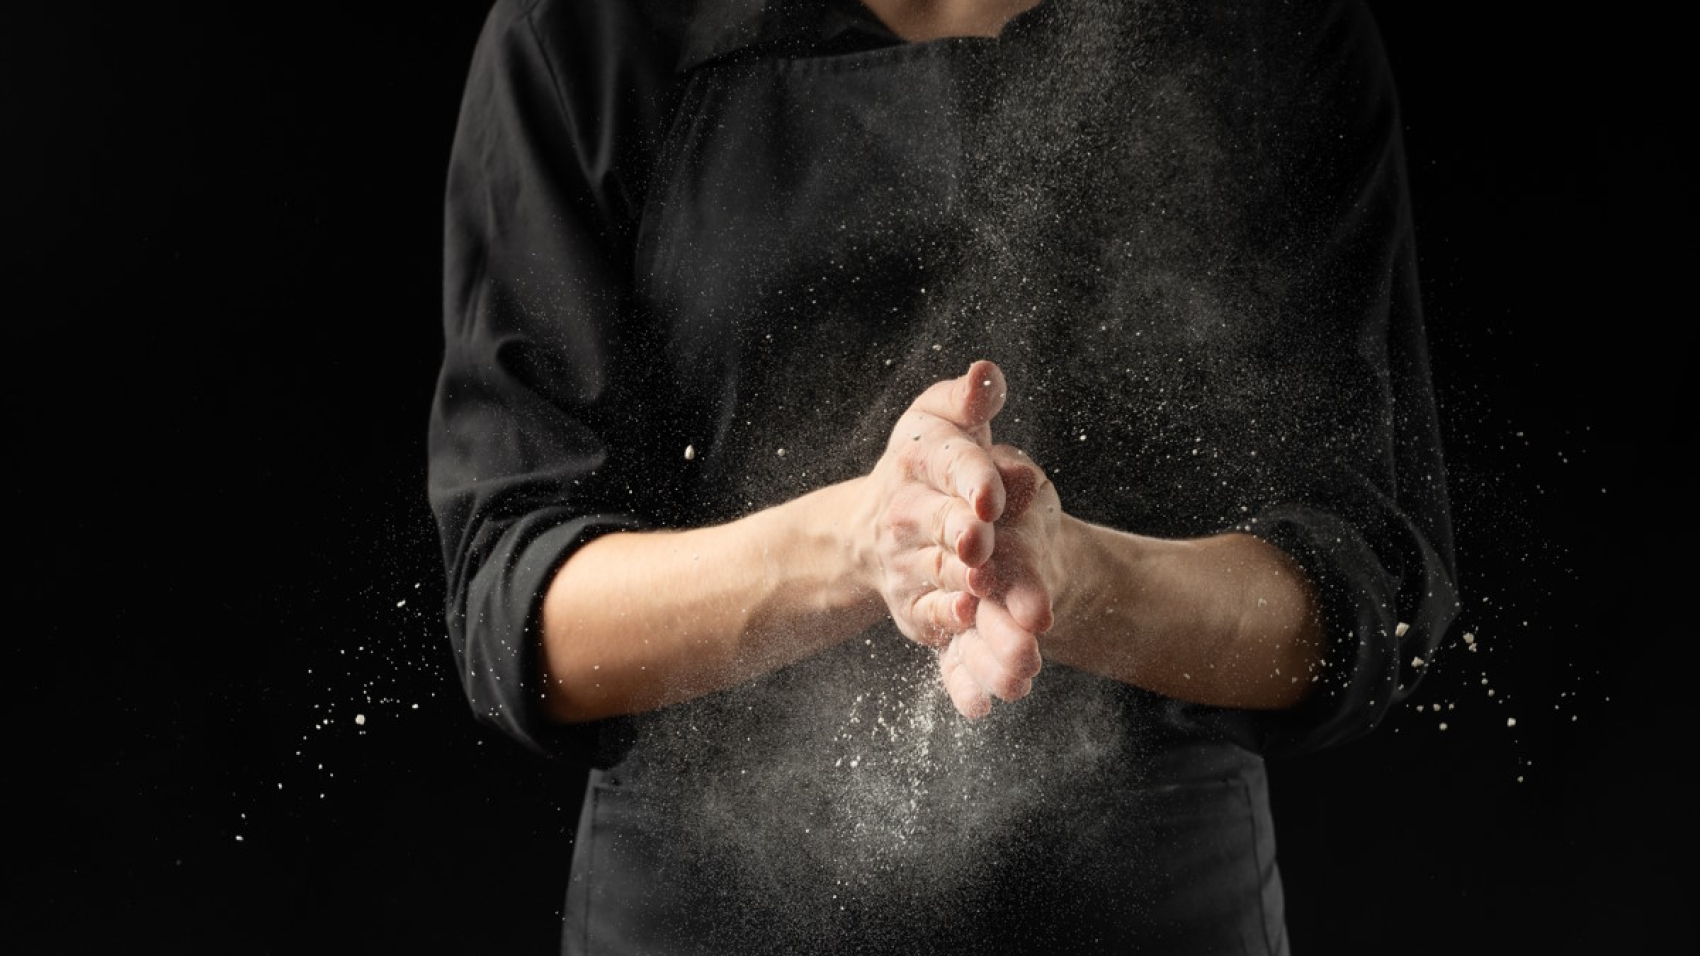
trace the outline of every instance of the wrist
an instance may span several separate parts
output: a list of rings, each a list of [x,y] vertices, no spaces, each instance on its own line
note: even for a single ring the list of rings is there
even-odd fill
[[[1099,618],[1126,613],[1119,605],[1124,583],[1121,565],[1128,559],[1124,552],[1112,552],[1101,537],[1111,531],[1064,513],[1059,526],[1059,581],[1053,593],[1055,623],[1052,633],[1065,639],[1084,638],[1100,629]]]
[[[1048,638],[1047,656],[1070,666],[1096,672],[1129,668],[1149,647],[1144,638],[1154,627],[1152,597],[1163,565],[1176,559],[1171,549],[1186,547],[1182,543],[1123,532],[1065,515],[1059,530],[1065,573],[1056,597],[1056,624]]]
[[[881,569],[875,554],[878,515],[865,500],[866,477],[858,477],[821,488],[798,500],[806,510],[802,523],[805,538],[812,542],[813,564],[820,569],[820,592],[828,610],[852,616],[864,629],[877,623],[887,613],[879,588]]]

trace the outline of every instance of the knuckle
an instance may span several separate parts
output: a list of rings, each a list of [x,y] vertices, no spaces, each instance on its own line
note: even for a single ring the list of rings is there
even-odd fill
[[[954,499],[941,496],[934,509],[932,517],[935,534],[935,540],[942,546],[947,544],[949,524],[953,509]]]
[[[904,439],[901,435],[893,439],[896,446],[894,457],[899,469],[907,476],[912,476],[921,470],[925,460],[925,454],[918,446],[918,442]]]
[[[969,585],[967,566],[952,556],[943,561],[941,581],[946,582],[951,589],[972,594],[972,590]]]
[[[889,509],[881,515],[875,527],[876,541],[879,545],[889,550],[900,537],[900,521],[897,515]]]
[[[905,616],[910,624],[924,620],[922,602],[926,592],[917,589],[906,599]]]
[[[925,615],[923,619],[928,627],[938,632],[945,632],[954,622],[950,602],[944,599],[943,592],[931,591],[925,604]]]

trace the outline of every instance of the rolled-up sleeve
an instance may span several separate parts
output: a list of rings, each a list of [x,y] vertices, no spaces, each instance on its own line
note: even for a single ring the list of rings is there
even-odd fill
[[[643,365],[643,324],[630,307],[629,283],[618,265],[629,236],[628,183],[613,162],[621,110],[613,103],[586,104],[614,89],[614,59],[564,63],[541,38],[553,31],[596,28],[598,24],[543,24],[526,4],[497,2],[477,42],[464,93],[446,181],[443,356],[429,423],[427,491],[440,534],[447,583],[446,620],[460,679],[475,714],[535,751],[589,757],[598,725],[559,727],[542,715],[538,656],[540,600],[555,572],[577,548],[601,533],[649,525],[642,442],[611,439],[643,433],[652,372]]]
[[[1316,415],[1307,440],[1286,451],[1286,493],[1237,527],[1282,548],[1305,572],[1317,590],[1325,636],[1325,665],[1315,677],[1315,691],[1296,709],[1276,712],[1190,710],[1184,719],[1209,725],[1267,755],[1301,754],[1364,737],[1419,686],[1438,648],[1458,621],[1460,604],[1444,455],[1425,327],[1402,131],[1394,85],[1373,22],[1361,4],[1347,3],[1318,35],[1330,103],[1338,110],[1339,137],[1322,143],[1313,167],[1319,193],[1334,197],[1333,227],[1314,252],[1317,265],[1295,285],[1300,303],[1355,303],[1321,340],[1301,337],[1299,347],[1320,356],[1315,363],[1350,370],[1341,380],[1353,382]]]
[[[1285,720],[1272,722],[1260,747],[1267,753],[1301,752],[1342,743],[1365,735],[1419,685],[1438,647],[1456,623],[1460,607],[1444,463],[1407,221],[1397,251],[1390,283],[1387,359],[1393,445],[1388,450],[1395,478],[1390,486],[1348,469],[1328,467],[1334,499],[1328,512],[1304,505],[1277,506],[1261,515],[1251,531],[1287,551],[1317,585],[1327,642],[1325,665],[1311,700]]]

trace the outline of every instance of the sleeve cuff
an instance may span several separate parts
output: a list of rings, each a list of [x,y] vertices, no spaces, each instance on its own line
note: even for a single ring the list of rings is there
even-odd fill
[[[622,718],[568,725],[551,720],[542,709],[543,692],[537,651],[542,599],[554,574],[577,549],[602,534],[645,527],[641,520],[628,514],[596,514],[577,517],[536,533],[529,540],[506,547],[506,560],[490,562],[495,579],[477,582],[480,599],[469,604],[469,620],[463,622],[466,640],[460,677],[470,705],[479,720],[502,731],[527,749],[546,756],[584,762],[597,767],[613,764],[622,745]],[[509,534],[521,534],[524,529],[516,527]]]

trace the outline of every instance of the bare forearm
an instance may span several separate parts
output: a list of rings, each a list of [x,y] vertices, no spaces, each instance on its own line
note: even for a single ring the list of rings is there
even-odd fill
[[[1253,536],[1234,533],[1186,541],[1165,540],[1135,535],[1065,517],[1062,529],[1063,563],[1068,578],[1059,595],[1056,625],[1043,643],[1046,658],[1180,699],[1217,706],[1269,709],[1292,707],[1304,699],[1321,667],[1323,640],[1313,588],[1300,569],[1279,549]]]
[[[559,570],[543,600],[541,651],[547,709],[557,720],[579,721],[652,709],[736,684],[827,648],[873,625],[885,612],[879,593],[865,584],[864,559],[844,523],[858,520],[853,483],[846,481],[723,525],[681,531],[608,534],[585,545]]]

